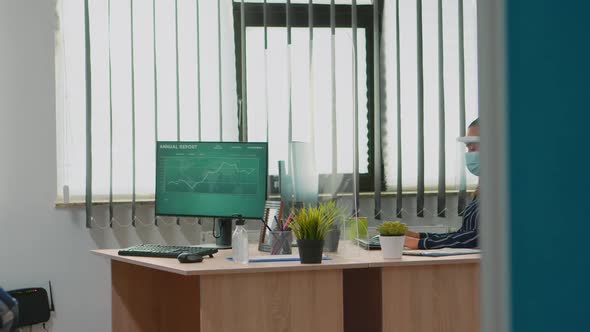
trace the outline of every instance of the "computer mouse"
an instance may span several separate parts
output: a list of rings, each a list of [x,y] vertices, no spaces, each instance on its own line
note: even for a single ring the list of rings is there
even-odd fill
[[[180,263],[190,263],[201,262],[203,261],[203,257],[201,255],[190,253],[185,252],[178,255],[177,258]]]

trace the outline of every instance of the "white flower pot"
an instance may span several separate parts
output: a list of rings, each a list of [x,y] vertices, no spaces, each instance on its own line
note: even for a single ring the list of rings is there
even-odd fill
[[[404,245],[405,236],[380,236],[379,238],[383,256],[384,259],[401,259],[403,251]]]

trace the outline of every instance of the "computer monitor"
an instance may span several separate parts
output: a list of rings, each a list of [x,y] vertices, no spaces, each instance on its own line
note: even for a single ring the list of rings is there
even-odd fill
[[[246,219],[259,219],[263,217],[265,203],[267,196],[268,148],[266,143],[198,142],[174,141],[158,141],[156,157],[156,195],[155,214],[162,216],[184,216],[229,218],[239,215]]]

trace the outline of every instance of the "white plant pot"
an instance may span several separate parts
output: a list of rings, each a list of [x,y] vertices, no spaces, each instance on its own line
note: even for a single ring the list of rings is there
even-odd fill
[[[380,236],[379,238],[383,256],[384,259],[401,259],[403,251],[404,245],[405,236]]]

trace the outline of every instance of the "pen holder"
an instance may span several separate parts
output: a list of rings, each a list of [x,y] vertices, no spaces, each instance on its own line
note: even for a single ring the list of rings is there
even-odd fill
[[[271,231],[270,234],[270,248],[271,246],[270,253],[272,255],[288,255],[292,253],[291,249],[291,245],[293,236],[291,231]]]

